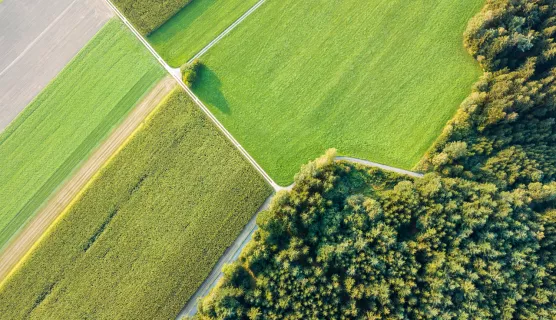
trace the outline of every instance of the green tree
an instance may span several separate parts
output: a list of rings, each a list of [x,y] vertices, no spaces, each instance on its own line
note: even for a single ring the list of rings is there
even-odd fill
[[[238,261],[225,269],[225,276],[217,288],[200,303],[198,319],[364,319],[378,317],[387,319],[464,318],[519,319],[550,318],[556,315],[552,302],[556,298],[553,271],[554,262],[555,214],[550,209],[556,196],[556,184],[531,184],[531,188],[502,192],[494,184],[484,184],[430,174],[421,179],[414,180],[345,163],[333,163],[333,153],[329,154],[303,167],[291,192],[279,193],[267,211],[258,218],[259,229]]]

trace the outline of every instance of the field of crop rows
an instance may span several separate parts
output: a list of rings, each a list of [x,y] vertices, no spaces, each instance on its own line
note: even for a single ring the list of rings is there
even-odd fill
[[[141,45],[118,20],[113,20],[104,27],[78,55],[24,111],[0,135],[0,161],[3,165],[0,171],[0,198],[2,202],[0,209],[0,249],[17,231],[36,211],[52,193],[77,167],[141,98],[164,74],[163,70]]]
[[[68,314],[107,319],[170,318],[176,316],[183,305],[207,276],[214,264],[271,192],[270,188],[242,156],[194,105],[182,91],[176,91],[166,100],[121,151],[101,171],[16,271],[0,288],[0,313],[7,318],[62,319]]]

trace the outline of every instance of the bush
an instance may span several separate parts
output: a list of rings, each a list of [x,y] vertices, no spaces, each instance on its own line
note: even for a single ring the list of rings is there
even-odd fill
[[[189,63],[188,63],[184,65],[180,68],[182,76],[182,79],[186,86],[191,87],[194,83],[197,78],[198,73],[201,67],[202,67],[202,63],[198,60],[197,59]]]

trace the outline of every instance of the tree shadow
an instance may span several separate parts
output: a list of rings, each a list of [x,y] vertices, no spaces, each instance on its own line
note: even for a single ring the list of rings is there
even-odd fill
[[[199,1],[193,1],[185,6],[168,20],[149,34],[148,37],[163,37],[166,39],[170,39],[174,37],[184,30],[186,30],[193,22],[197,20],[209,10],[215,3],[215,1],[207,0],[203,0]]]
[[[192,88],[200,99],[204,102],[215,107],[225,114],[231,114],[228,102],[221,90],[222,83],[215,72],[205,65],[201,65],[198,71],[197,79],[193,82]]]

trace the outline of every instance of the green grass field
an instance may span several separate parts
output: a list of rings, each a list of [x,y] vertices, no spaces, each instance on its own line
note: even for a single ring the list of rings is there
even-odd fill
[[[160,55],[173,67],[178,67],[185,63],[215,38],[236,20],[253,6],[259,0],[194,0],[149,36],[148,39]]]
[[[193,89],[237,139],[275,180],[282,185],[288,185],[301,164],[316,157],[328,148],[336,147],[342,155],[358,157],[406,169],[412,168],[439,134],[481,74],[480,68],[463,47],[462,36],[468,21],[482,6],[483,0],[452,1],[448,0],[414,1],[395,0],[345,1],[314,0],[291,2],[269,0],[202,58],[206,65]]]
[[[117,20],[109,22],[72,61],[39,95],[20,115],[16,120],[0,134],[0,162],[2,166],[0,173],[0,249],[4,246],[55,190],[76,168],[110,131],[157,81],[164,75],[164,71],[127,29]]]
[[[106,165],[49,231],[18,269],[0,286],[0,313],[3,319],[65,319],[70,318],[94,319],[174,319],[190,297],[204,280],[222,254],[272,191],[262,178],[242,156],[189,99],[181,90],[171,94],[121,151]]]

